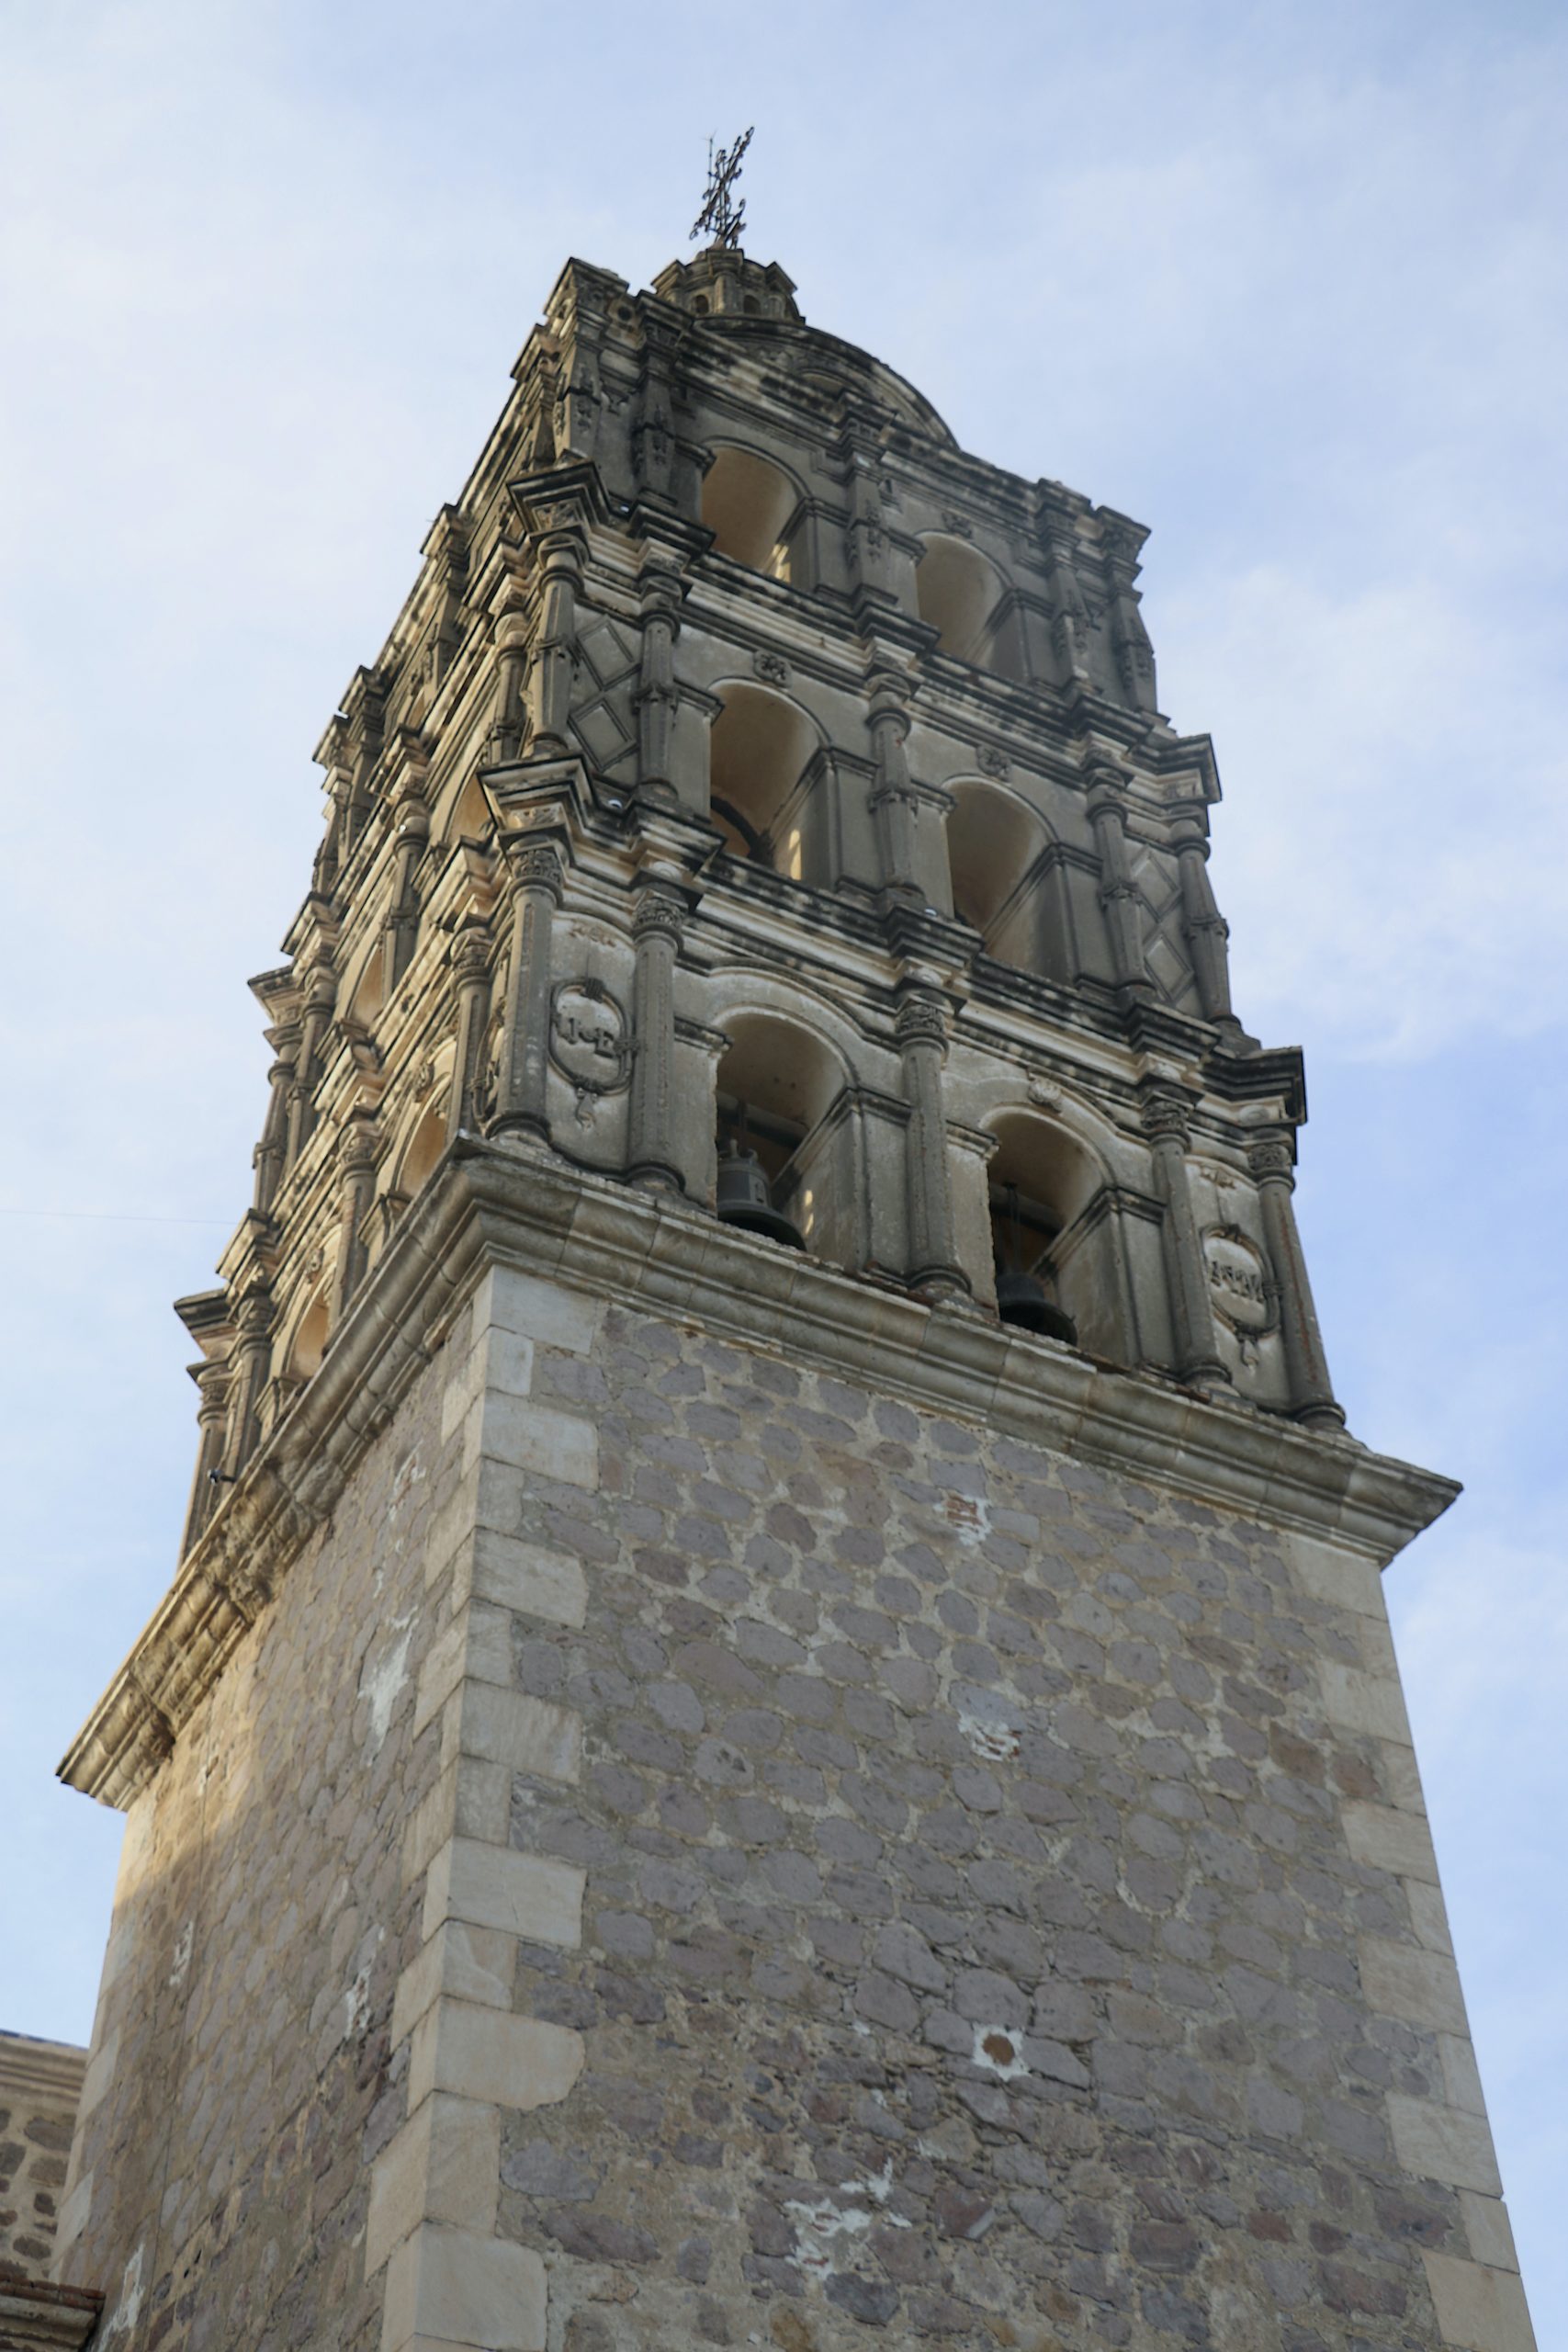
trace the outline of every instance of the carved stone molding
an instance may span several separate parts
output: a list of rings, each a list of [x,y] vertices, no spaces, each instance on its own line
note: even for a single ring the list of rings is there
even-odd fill
[[[403,1219],[361,1290],[326,1359],[228,1498],[62,1762],[62,1778],[101,1802],[122,1807],[152,1778],[162,1758],[159,1717],[177,1737],[245,1634],[247,1621],[221,1585],[221,1568],[244,1552],[253,1589],[276,1588],[308,1539],[325,1521],[365,1448],[388,1422],[490,1263],[500,1262],[657,1315],[678,1296],[681,1317],[739,1342],[788,1347],[793,1359],[934,1411],[986,1420],[998,1430],[1141,1478],[1157,1478],[1190,1498],[1358,1548],[1382,1565],[1448,1506],[1459,1490],[1452,1481],[1367,1451],[1339,1434],[1216,1405],[1156,1377],[1039,1346],[1003,1326],[860,1281],[811,1259],[789,1260],[681,1200],[645,1193],[499,1146],[460,1145]]]

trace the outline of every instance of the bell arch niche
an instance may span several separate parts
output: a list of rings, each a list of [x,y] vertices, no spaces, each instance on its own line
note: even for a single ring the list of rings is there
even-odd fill
[[[968,541],[943,533],[923,534],[915,576],[919,617],[938,631],[937,651],[1016,683],[1028,677],[1011,587],[998,568]]]
[[[1055,852],[1055,838],[1045,820],[1018,796],[979,780],[958,780],[948,786],[953,804],[945,822],[953,911],[980,933],[986,954],[998,961],[1060,980],[1072,978],[1071,918],[1064,870]]]
[[[768,576],[799,585],[793,526],[802,500],[799,487],[788,473],[754,451],[732,444],[719,447],[701,485],[701,523],[714,534],[714,550]]]
[[[740,680],[715,687],[719,707],[711,723],[709,752],[709,809],[731,854],[773,868],[793,879],[820,884],[824,875],[827,831],[823,797],[830,781],[818,727],[794,701],[768,688]]]
[[[722,1023],[729,1040],[716,1068],[716,1144],[717,1165],[716,1210],[726,1220],[787,1244],[794,1238],[813,1255],[852,1268],[863,1261],[859,1173],[860,1148],[848,1072],[838,1053],[810,1028],[777,1015],[759,1012],[728,1015]],[[751,1201],[761,1214],[747,1213]]]
[[[282,1385],[285,1393],[306,1385],[321,1366],[331,1329],[331,1283],[325,1278],[317,1284],[295,1325],[283,1354]]]
[[[448,1082],[436,1081],[411,1122],[402,1147],[389,1156],[389,1175],[378,1201],[366,1235],[368,1258],[374,1261],[405,1211],[426,1183],[446,1148],[449,1108]]]
[[[1097,1157],[1066,1126],[1034,1111],[1004,1111],[990,1123],[997,1143],[988,1171],[991,1233],[999,1311],[1006,1321],[1067,1340],[1109,1361],[1131,1362],[1122,1238],[1114,1194]]]

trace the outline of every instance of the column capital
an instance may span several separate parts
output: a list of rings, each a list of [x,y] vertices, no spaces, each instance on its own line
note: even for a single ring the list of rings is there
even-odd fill
[[[1295,1159],[1293,1140],[1288,1130],[1271,1128],[1250,1138],[1247,1147],[1248,1165],[1258,1183],[1282,1182],[1288,1190],[1293,1190]]]
[[[689,911],[686,897],[679,886],[658,876],[641,876],[636,886],[632,928],[634,942],[661,935],[678,946]]]
[[[1175,1141],[1185,1150],[1190,1136],[1191,1099],[1186,1091],[1167,1080],[1145,1082],[1140,1100],[1140,1118],[1145,1136],[1152,1142]]]
[[[516,886],[520,889],[544,889],[558,905],[564,893],[564,870],[559,852],[553,844],[526,835],[506,839],[504,852]]]
[[[489,976],[493,944],[487,926],[481,922],[469,922],[457,932],[451,944],[450,961],[460,987],[482,982]]]

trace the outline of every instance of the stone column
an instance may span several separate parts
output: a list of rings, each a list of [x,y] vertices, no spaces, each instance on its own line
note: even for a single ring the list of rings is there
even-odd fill
[[[1203,1017],[1235,1033],[1240,1030],[1232,1011],[1228,970],[1228,928],[1215,902],[1207,870],[1209,845],[1206,823],[1200,810],[1189,808],[1178,813],[1171,834],[1178,860],[1183,919]]]
[[[473,1125],[479,1055],[484,1039],[489,1008],[491,978],[491,940],[487,926],[472,922],[456,936],[451,952],[457,1003],[456,1058],[447,1126],[447,1143]]]
[[[364,1275],[367,1261],[366,1229],[373,1202],[376,1136],[373,1122],[368,1113],[353,1113],[344,1129],[341,1148],[340,1238],[333,1317],[334,1326],[346,1310]]]
[[[902,677],[884,671],[872,677],[869,724],[877,775],[870,804],[877,824],[884,888],[890,897],[914,904],[924,904],[916,869],[915,837],[919,799],[911,780],[905,748],[911,720],[906,707],[908,688]]]
[[[1139,609],[1139,599],[1134,584],[1139,567],[1137,558],[1146,534],[1138,526],[1101,514],[1101,526],[1107,574],[1111,593],[1110,616],[1118,674],[1127,704],[1134,709],[1154,712],[1156,707],[1156,669],[1152,646]]]
[[[1116,981],[1122,985],[1145,986],[1147,978],[1139,898],[1133,880],[1126,842],[1124,815],[1118,790],[1122,780],[1114,770],[1098,769],[1090,775],[1088,810],[1094,831],[1101,865],[1100,903],[1105,914]]]
[[[678,690],[675,683],[673,649],[679,631],[681,592],[679,579],[662,565],[646,573],[642,582],[642,642],[639,684],[637,697],[638,726],[638,793],[645,799],[672,807],[678,799],[671,772]]]
[[[1161,1229],[1177,1358],[1175,1368],[1179,1378],[1201,1388],[1230,1384],[1216,1335],[1206,1272],[1189,1182],[1186,1153],[1189,1138],[1188,1108],[1185,1099],[1173,1088],[1156,1085],[1145,1095],[1142,1116],[1153,1155],[1156,1189],[1163,1209]]]
[[[550,754],[564,753],[569,748],[568,733],[575,659],[576,607],[582,553],[579,534],[570,527],[548,530],[539,542],[538,556],[541,576],[539,625],[530,679],[534,751]]]
[[[1289,1133],[1276,1130],[1255,1137],[1248,1146],[1249,1164],[1258,1188],[1266,1239],[1280,1298],[1282,1341],[1292,1416],[1313,1429],[1342,1429],[1347,1416],[1334,1396],[1293,1210],[1293,1151]]]
[[[268,1072],[269,1098],[262,1133],[254,1156],[255,1180],[254,1193],[254,1207],[264,1214],[269,1211],[287,1164],[289,1121],[289,1086],[293,1072],[293,1063],[281,1052]]]
[[[329,964],[317,964],[308,981],[299,1043],[291,1085],[285,1167],[292,1167],[313,1128],[317,1054],[335,1005],[336,981]]]
[[[421,796],[412,790],[400,801],[397,813],[397,835],[391,905],[384,928],[383,994],[389,1001],[407,967],[418,931],[419,909],[413,880],[429,836],[429,815]]]
[[[219,1492],[212,1474],[220,1470],[223,1458],[231,1384],[230,1364],[224,1358],[203,1363],[194,1373],[198,1391],[198,1451],[181,1555],[197,1540],[210,1515]]]
[[[674,971],[686,910],[682,893],[666,882],[645,880],[637,894],[633,927],[636,953],[633,1009],[633,1057],[630,1095],[627,1177],[643,1189],[683,1191],[683,1178],[677,1160],[671,1122],[674,1041]]]
[[[242,1297],[236,1314],[237,1339],[234,1351],[233,1403],[225,1467],[231,1476],[238,1476],[254,1450],[259,1435],[261,1409],[270,1376],[274,1310],[271,1293],[261,1283]]]
[[[525,841],[509,843],[507,853],[514,881],[514,914],[510,994],[502,1054],[501,1097],[493,1130],[526,1132],[548,1142],[547,1091],[551,980],[550,942],[553,912],[563,893],[561,860],[552,845]]]
[[[906,1170],[908,1236],[908,1283],[913,1289],[953,1296],[969,1295],[970,1282],[957,1262],[953,1234],[942,1075],[946,1051],[946,1018],[943,1000],[937,988],[918,980],[903,984],[897,1017],[897,1035],[902,1059],[904,1086],[910,1114],[906,1133]]]
[[[1053,650],[1066,683],[1089,684],[1089,646],[1093,628],[1074,561],[1075,537],[1070,519],[1048,515],[1042,521],[1042,535],[1046,551],[1048,588],[1051,602]]]

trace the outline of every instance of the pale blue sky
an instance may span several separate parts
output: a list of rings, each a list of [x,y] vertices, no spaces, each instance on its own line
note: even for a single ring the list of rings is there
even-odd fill
[[[1334,1367],[1359,1435],[1465,1478],[1467,1497],[1388,1580],[1472,2018],[1542,2346],[1567,2341],[1564,1758],[1567,1294],[1562,1228],[1568,795],[1563,772],[1568,28],[1559,6],[975,0],[967,6],[554,6],[348,0],[0,0],[0,679],[6,715],[8,1152],[0,1192],[8,1308],[0,1716],[8,1890],[29,1931],[0,1939],[0,2024],[86,2038],[119,1825],[51,1781],[52,1766],[170,1576],[195,1433],[174,1295],[200,1286],[245,1197],[266,1060],[245,977],[268,966],[306,881],[321,807],[309,753],[354,666],[379,648],[435,509],[460,486],[547,288],[570,252],[644,282],[686,243],[708,137],[753,121],[749,249],[790,269],[807,315],[900,367],[979,455],[1067,482],[1153,525],[1144,587],[1167,711],[1214,735],[1226,789],[1213,858],[1244,1017],[1269,1041],[1305,1045],[1312,1104],[1300,1203]],[[43,1208],[199,1221],[113,1224],[11,1214]]]

